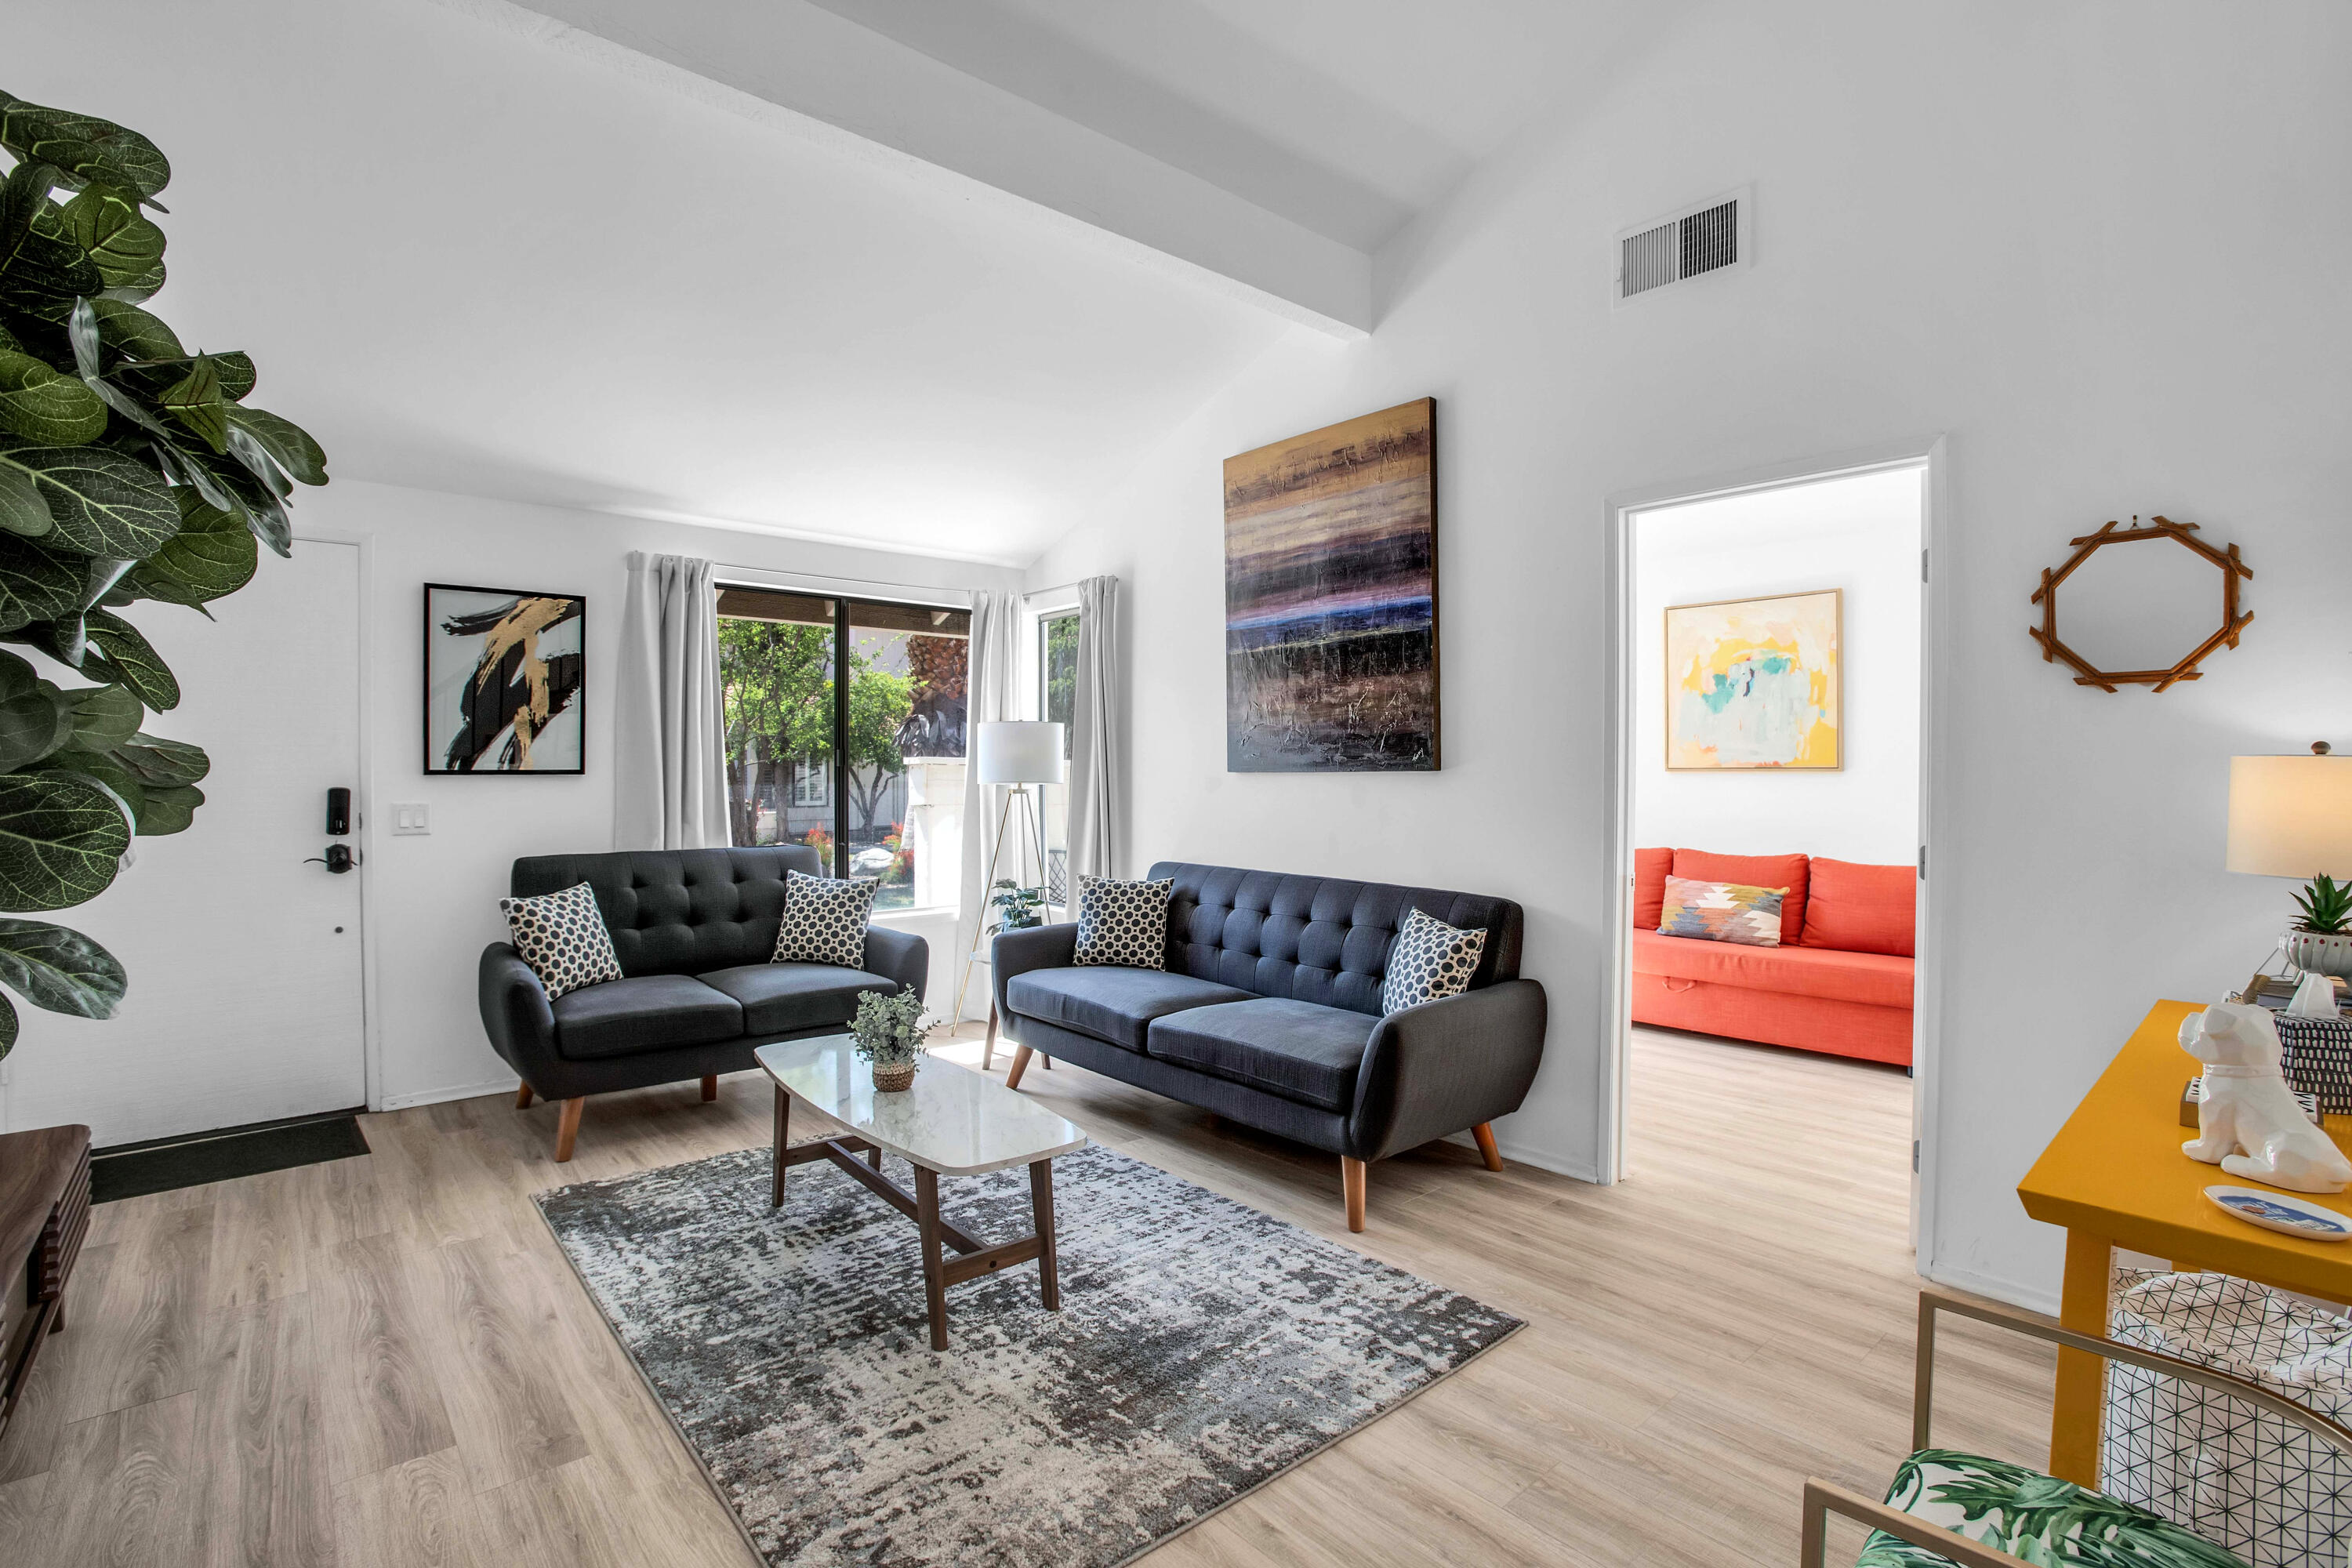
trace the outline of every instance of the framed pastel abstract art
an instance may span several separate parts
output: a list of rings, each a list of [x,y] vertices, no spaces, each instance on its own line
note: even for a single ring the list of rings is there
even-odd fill
[[[1671,607],[1664,610],[1664,763],[1668,770],[1835,769],[1842,767],[1842,592],[1833,590]]]
[[[424,665],[424,771],[429,773],[581,773],[584,772],[583,680],[584,597],[430,584],[425,585]]]

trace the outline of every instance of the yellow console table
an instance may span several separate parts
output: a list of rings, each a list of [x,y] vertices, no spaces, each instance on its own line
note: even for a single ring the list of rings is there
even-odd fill
[[[2197,1068],[2177,1042],[2180,1021],[2203,1005],[2168,1001],[2157,1003],[2018,1186],[2028,1215],[2067,1231],[2061,1316],[2063,1326],[2092,1334],[2107,1332],[2113,1248],[2119,1247],[2168,1259],[2176,1269],[2221,1272],[2337,1302],[2352,1301],[2352,1243],[2314,1242],[2260,1228],[2226,1215],[2201,1195],[2204,1186],[2242,1181],[2181,1153],[2181,1144],[2195,1134],[2179,1122],[2181,1089]],[[2051,1474],[2086,1487],[2098,1485],[2104,1363],[2085,1352],[2060,1351],[2052,1430]],[[2352,1118],[2330,1116],[2326,1130],[2340,1146],[2352,1150]],[[2352,1215],[2352,1192],[2314,1200]]]

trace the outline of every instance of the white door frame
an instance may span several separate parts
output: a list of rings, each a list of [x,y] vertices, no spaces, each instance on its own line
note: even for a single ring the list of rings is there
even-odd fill
[[[1944,822],[1935,784],[1944,747],[1944,705],[1937,700],[1944,670],[1950,570],[1936,567],[1949,520],[1946,438],[1938,434],[1614,494],[1604,500],[1607,602],[1607,707],[1604,752],[1605,881],[1601,907],[1612,912],[1599,1037],[1606,1042],[1596,1103],[1596,1171],[1607,1184],[1622,1178],[1630,1038],[1631,908],[1633,859],[1632,707],[1635,513],[1664,505],[1779,488],[1884,468],[1924,465],[1920,712],[1918,836],[1926,871],[1937,870],[1927,852]],[[1914,1238],[1922,1272],[1932,1256],[1938,1151],[1936,1112],[1940,1069],[1941,931],[1948,905],[1948,876],[1925,875],[1918,907],[1914,1008],[1914,1127],[1919,1142],[1918,1171],[1913,1184]]]
[[[374,561],[374,532],[321,527],[299,529],[293,536],[295,542],[309,541],[354,546],[357,550],[358,775],[352,783],[355,824],[350,839],[359,858],[362,1027],[365,1102],[370,1111],[383,1110],[383,1061],[378,984],[377,924],[371,863],[375,859],[376,831],[373,809],[373,644],[375,622],[373,574]]]

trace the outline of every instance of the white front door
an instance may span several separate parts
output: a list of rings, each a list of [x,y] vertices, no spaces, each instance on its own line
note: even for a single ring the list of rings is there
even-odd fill
[[[364,868],[337,875],[312,862],[332,840],[324,835],[328,788],[360,790],[359,547],[352,544],[298,539],[290,561],[265,553],[250,584],[210,606],[215,622],[178,606],[142,602],[128,611],[178,677],[184,695],[178,709],[145,720],[150,732],[203,746],[213,763],[193,826],[177,835],[136,838],[134,861],[96,901],[49,916],[101,942],[128,970],[128,996],[110,1021],[71,1019],[17,1004],[22,1026],[5,1106],[13,1129],[86,1121],[99,1147],[356,1106],[366,1100],[360,887]],[[71,671],[50,672],[70,687]]]

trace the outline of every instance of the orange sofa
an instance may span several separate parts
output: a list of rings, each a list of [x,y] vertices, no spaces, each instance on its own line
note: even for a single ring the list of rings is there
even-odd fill
[[[1909,1066],[1912,1060],[1916,882],[1912,867],[1865,865],[1803,856],[1727,856],[1688,849],[1654,848],[1636,851],[1632,974],[1633,1022]],[[1658,930],[1668,872],[1682,878],[1790,889],[1783,901],[1781,946],[1762,947],[1661,934]]]

